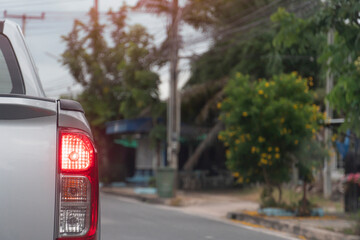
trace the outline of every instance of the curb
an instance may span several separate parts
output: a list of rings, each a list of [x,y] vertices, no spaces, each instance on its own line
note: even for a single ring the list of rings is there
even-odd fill
[[[300,224],[289,223],[277,221],[277,220],[248,215],[243,213],[229,212],[227,215],[227,219],[243,221],[253,224],[264,226],[264,227],[273,229],[305,237],[306,239],[315,240],[360,240],[360,237],[356,236],[351,236],[320,229],[304,226]]]
[[[126,193],[118,191],[114,191],[113,189],[109,188],[101,188],[100,191],[101,192],[113,195],[134,199],[139,201],[142,202],[154,204],[165,204],[165,200],[158,197],[151,197],[143,195]]]

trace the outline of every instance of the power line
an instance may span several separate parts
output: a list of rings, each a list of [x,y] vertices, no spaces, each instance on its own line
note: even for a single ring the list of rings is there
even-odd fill
[[[34,6],[38,6],[60,4],[67,3],[80,2],[89,1],[87,0],[61,0],[63,1],[56,0],[52,1],[46,0],[48,1],[39,1],[33,2],[21,3],[15,2],[17,3],[11,2],[9,2],[10,4],[4,6],[4,3],[2,3],[2,7],[5,8],[21,8],[29,6],[31,7]]]
[[[231,28],[229,28],[226,30],[222,32],[223,31],[216,32],[216,34],[214,34],[217,38],[226,36],[235,33],[240,33],[259,26],[262,26],[262,32],[265,32],[270,31],[269,27],[271,23],[269,19],[271,13],[267,13],[269,14],[263,16],[263,18],[259,19],[256,21],[252,21],[248,24]],[[205,41],[209,41],[210,38],[211,40],[211,36],[203,36],[201,37],[195,38],[185,41],[185,45],[191,45],[200,43]],[[312,1],[306,1],[299,4],[300,5],[294,7],[290,7],[290,11],[298,12],[303,10],[310,6],[314,6]],[[249,39],[249,34],[248,31],[246,35],[240,35],[234,38],[234,39],[241,40],[245,40]],[[220,49],[222,50],[227,49],[233,46],[235,44],[231,44]],[[250,36],[254,36],[261,35],[261,31],[257,31],[259,32],[256,34],[250,34]]]
[[[45,15],[44,11],[41,15],[42,16],[33,16],[24,14],[20,15],[11,14],[7,14],[7,12],[5,9],[4,14],[4,18],[13,18],[22,19],[22,31],[25,37],[25,30],[26,22],[29,18],[30,19],[44,20],[45,16]]]

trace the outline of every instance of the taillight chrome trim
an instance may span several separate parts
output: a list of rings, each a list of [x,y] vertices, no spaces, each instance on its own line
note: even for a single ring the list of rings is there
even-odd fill
[[[78,129],[66,128],[60,128],[58,132],[58,142],[57,165],[57,178],[56,197],[55,232],[55,236],[57,240],[90,240],[97,239],[98,216],[99,200],[98,167],[97,156],[97,152],[92,139],[87,133],[83,131]],[[62,177],[82,177],[87,179],[90,188],[90,192],[89,197],[90,201],[87,203],[89,207],[90,215],[88,218],[89,223],[86,229],[87,231],[77,235],[76,234],[60,235],[60,215],[62,204],[61,198],[62,182]],[[93,152],[93,158],[88,168],[79,170],[62,169],[61,163],[62,145],[62,138],[63,134],[72,134],[79,135],[89,140],[91,144]]]

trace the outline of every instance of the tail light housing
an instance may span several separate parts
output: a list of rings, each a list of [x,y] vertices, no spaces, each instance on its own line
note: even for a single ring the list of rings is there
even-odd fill
[[[76,239],[89,240],[96,239],[98,220],[98,170],[96,152],[93,142],[89,135],[83,131],[71,129],[60,129],[59,134],[58,162],[57,208],[56,220],[57,224],[57,240],[67,240]]]

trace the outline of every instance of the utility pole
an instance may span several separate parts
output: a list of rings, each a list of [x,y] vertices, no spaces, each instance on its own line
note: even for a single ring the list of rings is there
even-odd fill
[[[44,20],[45,16],[45,15],[44,11],[40,16],[30,16],[25,14],[21,15],[7,14],[7,12],[5,9],[4,14],[4,18],[11,18],[22,19],[22,30],[24,37],[25,35],[26,22],[29,18],[30,19]]]
[[[330,159],[329,157],[325,157],[324,161],[323,178],[323,193],[325,198],[329,198],[332,194],[331,173]],[[331,58],[329,58],[327,62],[328,68],[326,74],[326,94],[328,95],[331,91],[333,87],[333,75],[331,72],[330,64],[331,62]],[[326,147],[329,149],[331,148],[331,142],[330,144],[331,135],[332,133],[330,128],[325,128],[325,134],[324,138]],[[328,100],[325,100],[325,105],[327,117],[328,120],[331,120],[333,117],[333,112]],[[327,35],[327,44],[331,46],[334,42],[334,30],[330,29]]]
[[[176,172],[178,168],[178,154],[179,148],[180,126],[180,96],[177,89],[178,83],[178,65],[179,39],[178,30],[179,24],[181,17],[181,12],[178,4],[178,0],[172,0],[172,19],[169,40],[171,46],[170,49],[170,75],[169,94],[169,98],[167,108],[168,108],[167,131],[167,158],[170,166]]]
[[[94,0],[94,8],[96,12],[96,15],[98,21],[99,16],[98,1],[99,0]]]

